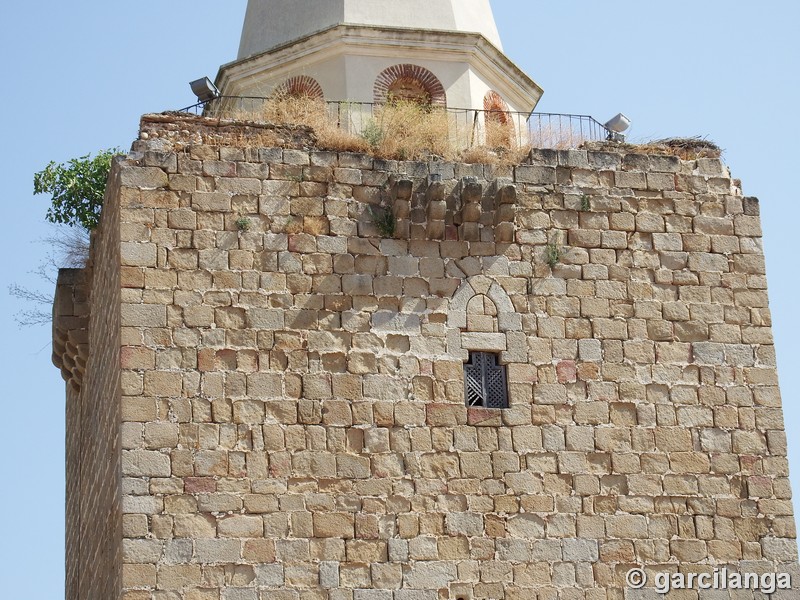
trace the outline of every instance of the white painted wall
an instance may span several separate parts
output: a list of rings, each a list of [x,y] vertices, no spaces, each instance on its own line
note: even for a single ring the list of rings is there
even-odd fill
[[[328,55],[320,53],[271,71],[262,77],[255,77],[243,83],[246,88],[233,90],[233,94],[264,96],[268,96],[279,86],[291,77],[302,75],[310,76],[317,80],[323,90],[326,100],[346,100],[371,103],[373,99],[373,88],[375,80],[384,69],[398,64],[398,60],[385,57],[340,54]],[[473,105],[482,107],[482,96],[488,88],[484,84],[478,92],[472,89],[474,82],[470,75],[470,69],[467,63],[418,59],[413,62],[431,71],[439,78],[446,91],[448,107],[470,107],[472,96],[480,96],[480,102]]]
[[[247,9],[239,48],[238,59],[245,58],[343,22],[344,18],[344,0],[248,0]]]
[[[345,18],[347,23],[411,28],[416,29],[431,29],[472,32],[479,32],[501,50],[502,48],[489,0],[345,0]]]
[[[340,23],[456,31],[479,32],[501,50],[502,48],[489,0],[249,0],[238,55],[240,59],[262,52]]]
[[[481,33],[485,37],[500,50],[503,50],[501,39],[496,25],[489,0],[456,0],[451,3],[457,6],[455,13],[456,23],[456,30],[460,31],[475,32]]]

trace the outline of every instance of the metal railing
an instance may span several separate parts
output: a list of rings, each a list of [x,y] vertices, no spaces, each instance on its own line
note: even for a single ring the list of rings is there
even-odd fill
[[[449,140],[455,149],[462,150],[479,146],[490,147],[526,147],[560,149],[574,148],[585,142],[605,140],[609,134],[604,125],[588,115],[549,113],[525,113],[509,111],[435,107],[426,109],[424,118],[445,118]],[[275,116],[276,99],[264,97],[240,96],[221,96],[210,101],[189,106],[180,111],[216,118],[297,124],[317,125],[323,105],[326,121],[344,132],[369,139],[378,132],[387,130],[391,122],[393,105],[347,101],[307,102],[314,114],[308,110],[290,111],[295,114]]]

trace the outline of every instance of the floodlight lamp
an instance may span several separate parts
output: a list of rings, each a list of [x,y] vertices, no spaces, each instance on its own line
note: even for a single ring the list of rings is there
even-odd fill
[[[624,132],[630,127],[631,120],[622,113],[619,113],[604,124],[604,126],[609,133],[607,139],[611,141],[624,142],[625,138]]]
[[[199,102],[204,103],[208,102],[216,98],[220,97],[221,94],[217,88],[208,77],[205,77],[200,79],[190,82],[190,86],[193,92],[196,96]]]

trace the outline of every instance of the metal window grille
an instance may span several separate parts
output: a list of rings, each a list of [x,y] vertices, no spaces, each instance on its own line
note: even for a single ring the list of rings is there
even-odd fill
[[[498,408],[508,408],[508,393],[506,371],[506,366],[498,364],[498,355],[484,352],[470,352],[469,361],[464,365],[465,383],[465,398],[466,406],[471,407]]]

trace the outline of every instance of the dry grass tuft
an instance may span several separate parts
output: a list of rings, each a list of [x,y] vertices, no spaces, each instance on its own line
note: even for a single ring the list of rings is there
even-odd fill
[[[270,123],[279,126],[305,126],[312,129],[316,138],[315,146],[325,150],[369,153],[379,158],[398,160],[425,160],[433,158],[505,166],[518,164],[524,160],[532,148],[575,148],[584,141],[569,129],[563,130],[540,125],[533,131],[525,121],[515,124],[507,113],[485,113],[483,117],[468,118],[438,107],[427,106],[408,101],[400,101],[366,110],[363,105],[343,103],[329,107],[325,101],[307,97],[279,96],[264,101],[258,109],[230,111],[230,118],[246,121]]]
[[[372,116],[363,123],[361,117],[351,121],[346,117],[333,116],[324,101],[303,97],[284,96],[267,100],[258,111],[237,111],[232,116],[239,119],[247,119],[279,124],[301,124],[311,127],[316,134],[319,148],[337,151],[368,152],[385,159],[415,160],[435,155],[444,158],[454,158],[456,154],[448,123],[448,115],[444,110],[426,107],[410,102],[401,102],[377,108]],[[344,118],[345,122],[339,122],[338,118]]]
[[[546,149],[565,150],[579,147],[589,141],[579,130],[575,130],[569,127],[561,127],[551,124],[547,124],[534,128],[530,133],[530,144],[533,148]]]
[[[377,109],[374,118],[367,123],[362,134],[376,155],[382,158],[404,160],[415,160],[429,157],[433,154],[446,160],[454,158],[455,152],[454,145],[451,140],[447,113],[442,109],[427,107],[411,102],[398,102]]]
[[[667,155],[676,156],[683,160],[694,160],[698,158],[720,158],[722,154],[722,149],[711,141],[700,137],[691,137],[689,138],[671,138],[646,142],[638,144],[611,142],[607,141],[601,142],[588,142],[583,145],[584,149],[595,150],[607,150],[646,154]]]
[[[509,148],[514,145],[516,134],[513,123],[509,121],[504,122],[493,113],[485,113],[485,117],[486,145],[490,148]]]
[[[713,142],[704,138],[698,137],[691,137],[689,138],[668,138],[647,143],[639,147],[653,153],[661,153],[665,152],[679,157],[685,160],[690,160],[698,158],[719,158],[723,151]]]
[[[492,113],[485,113],[485,121],[482,128],[475,128],[471,135],[471,141],[483,139],[486,144],[461,144],[467,148],[460,153],[459,160],[469,164],[486,164],[498,166],[511,166],[520,164],[529,154],[532,147],[529,143],[522,143],[511,120],[503,121],[503,117]]]
[[[500,158],[497,152],[485,146],[474,146],[462,152],[459,158],[461,162],[469,164],[497,164]]]
[[[259,111],[253,112],[239,112],[234,115],[235,118],[263,120],[270,123],[296,125],[304,125],[312,128],[317,136],[317,144],[322,149],[337,151],[365,152],[369,150],[369,146],[362,137],[349,132],[341,128],[337,122],[332,118],[324,101],[307,97],[279,96],[265,102]]]

